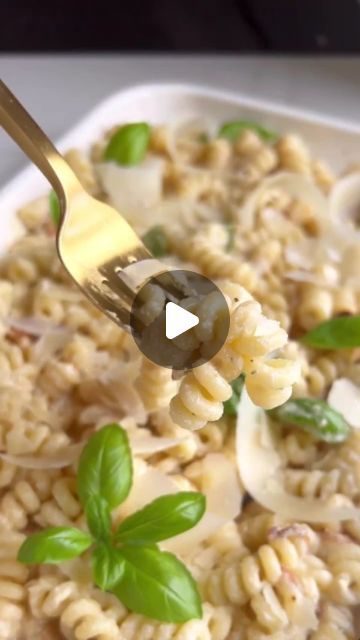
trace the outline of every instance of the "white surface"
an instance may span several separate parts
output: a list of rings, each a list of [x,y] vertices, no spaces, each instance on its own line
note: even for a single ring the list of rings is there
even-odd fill
[[[360,97],[360,58],[310,58],[226,56],[177,56],[164,54],[159,56],[120,55],[40,56],[22,55],[0,56],[0,75],[12,88],[51,137],[57,139],[80,119],[103,98],[120,89],[137,83],[166,81],[179,82],[191,82],[239,92],[263,99],[269,99],[290,106],[295,106],[350,120],[358,120]],[[21,153],[2,131],[0,131],[0,185],[13,176],[25,163]]]
[[[199,324],[199,318],[194,314],[172,302],[168,302],[165,307],[165,330],[166,338],[173,339]]]
[[[238,114],[245,119],[260,122],[274,131],[296,131],[309,143],[314,153],[324,157],[336,166],[357,160],[359,154],[360,126],[296,110],[235,94],[187,85],[166,84],[154,85],[149,84],[114,93],[83,118],[81,122],[56,144],[60,150],[74,146],[86,150],[97,137],[107,128],[120,121],[143,119],[152,123],[167,122],[177,122],[191,118],[205,118],[210,130],[225,120],[232,118]],[[15,216],[16,209],[30,200],[49,191],[49,186],[46,180],[34,166],[30,165],[8,183],[0,193],[1,223],[0,246],[3,250],[22,230]]]

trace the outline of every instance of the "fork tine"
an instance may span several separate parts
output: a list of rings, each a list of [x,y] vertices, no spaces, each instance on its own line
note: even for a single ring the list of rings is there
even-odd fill
[[[130,319],[130,313],[121,300],[119,295],[119,301],[116,301],[107,294],[105,290],[100,290],[102,289],[89,281],[85,283],[84,290],[87,295],[91,300],[100,310],[104,312],[113,320],[122,325],[128,326]],[[115,315],[116,319],[113,317]]]

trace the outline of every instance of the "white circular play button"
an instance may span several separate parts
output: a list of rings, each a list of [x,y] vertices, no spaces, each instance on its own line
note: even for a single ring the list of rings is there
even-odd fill
[[[223,345],[228,334],[230,321],[228,305],[222,293],[212,281],[197,273],[183,270],[172,270],[153,277],[139,290],[133,303],[130,323],[133,337],[142,353],[156,364],[178,370],[188,369],[199,366],[212,359]],[[172,291],[178,294],[176,298]]]
[[[194,314],[181,307],[181,306],[172,302],[168,302],[165,307],[165,337],[171,340],[191,329],[199,324],[199,318]]]

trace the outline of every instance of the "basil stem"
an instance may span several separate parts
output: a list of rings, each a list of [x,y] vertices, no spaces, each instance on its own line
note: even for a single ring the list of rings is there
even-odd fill
[[[289,400],[284,404],[276,408],[269,411],[269,415],[279,422],[296,426],[312,434],[315,438],[330,443],[337,443],[345,441],[350,433],[350,427],[342,415],[331,407],[326,401],[320,399],[308,398],[298,398]]]
[[[339,349],[352,348],[360,346],[360,314],[353,316],[342,316],[331,319],[319,325],[315,328],[309,331],[302,339],[305,344],[312,347],[326,349]]]
[[[94,580],[95,584],[102,590],[109,590],[114,587],[119,581],[123,574],[125,566],[125,562],[118,549],[105,544],[99,544],[93,552],[91,561]]]
[[[238,378],[234,380],[231,384],[233,391],[231,398],[223,403],[224,407],[224,413],[232,416],[237,415],[237,410],[241,395],[244,384],[245,377],[242,373]]]
[[[85,508],[86,519],[90,531],[96,540],[101,541],[106,541],[109,539],[111,532],[111,515],[109,507],[105,499],[96,495],[88,497]]]

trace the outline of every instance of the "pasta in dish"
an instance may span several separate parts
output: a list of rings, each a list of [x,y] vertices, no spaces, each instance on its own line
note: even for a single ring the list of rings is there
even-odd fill
[[[87,153],[72,148],[65,156],[86,190],[120,208],[153,253],[165,263],[212,278],[227,299],[231,324],[225,345],[211,361],[177,376],[144,358],[130,336],[92,306],[71,281],[57,258],[54,239],[56,214],[47,195],[23,206],[17,213],[26,230],[0,261],[0,640],[29,640],[35,635],[46,640],[357,640],[356,609],[360,604],[360,529],[358,513],[360,494],[360,421],[350,417],[346,396],[332,408],[331,397],[341,379],[353,383],[360,407],[360,330],[357,344],[320,348],[302,337],[329,319],[356,318],[360,311],[359,264],[360,238],[352,206],[347,207],[347,185],[360,196],[360,173],[338,176],[312,154],[305,141],[293,134],[275,135],[259,125],[242,121],[225,124],[215,135],[199,120],[178,127],[152,126],[143,156],[137,163],[107,159],[106,148],[119,127],[105,133]],[[196,579],[203,603],[203,618],[167,624],[132,612],[115,597],[93,585],[88,556],[55,565],[26,566],[17,560],[17,553],[26,536],[45,527],[75,526],[86,530],[86,519],[76,491],[77,458],[90,435],[108,423],[120,423],[129,436],[134,464],[134,484],[129,500],[113,512],[114,525],[150,500],[175,491],[202,491],[208,500],[204,520],[189,531],[163,543],[163,549],[175,552]],[[159,291],[144,302],[143,314],[150,317],[163,302]],[[280,411],[290,398],[300,412],[291,420]],[[319,425],[317,413],[304,400],[327,403]],[[244,462],[245,449],[265,456]],[[216,305],[196,312],[211,315],[216,325]],[[273,469],[265,462],[276,451]],[[193,328],[193,340],[202,338]]]

